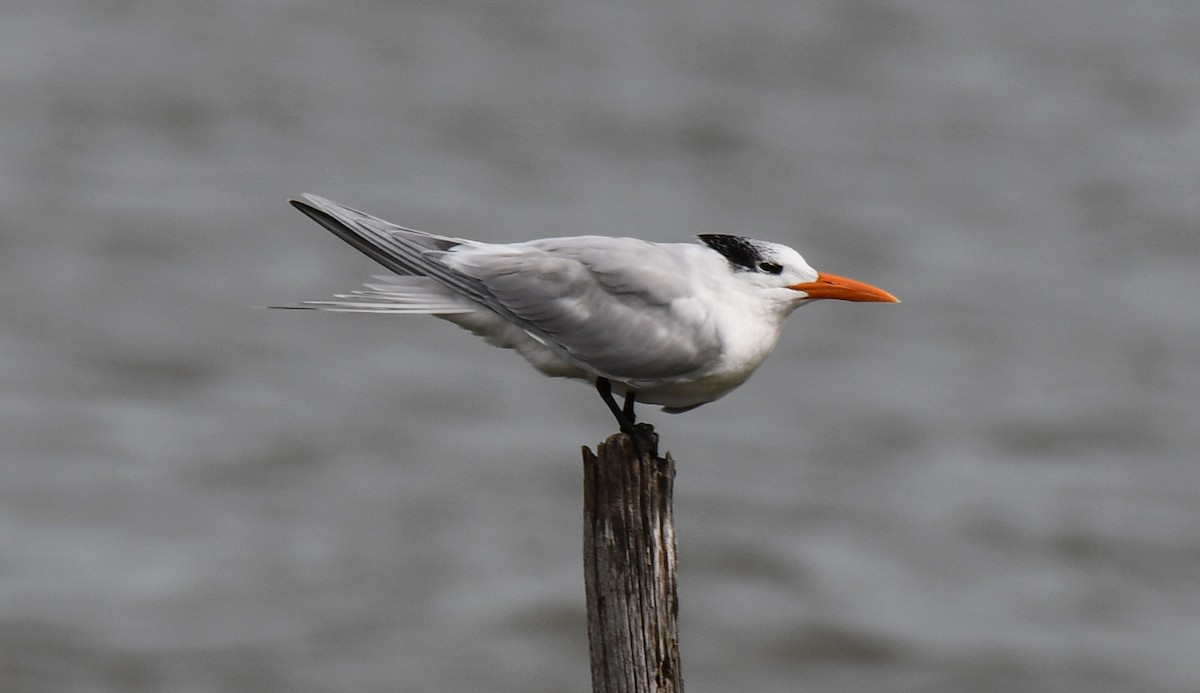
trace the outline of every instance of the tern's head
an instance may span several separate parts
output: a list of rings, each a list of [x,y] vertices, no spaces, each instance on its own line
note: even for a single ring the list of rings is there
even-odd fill
[[[786,289],[795,293],[786,295],[790,302],[799,303],[819,299],[835,299],[862,302],[899,302],[896,298],[885,291],[859,281],[818,271],[812,268],[798,252],[785,245],[730,235],[707,234],[698,236],[705,244],[725,257],[733,271],[748,283],[767,289]]]

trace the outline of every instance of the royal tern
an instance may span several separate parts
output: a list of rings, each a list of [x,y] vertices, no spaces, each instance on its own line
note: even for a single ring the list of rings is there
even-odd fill
[[[457,324],[497,346],[514,349],[543,374],[593,382],[623,431],[636,439],[634,402],[657,404],[670,413],[683,412],[720,398],[743,383],[775,347],[785,318],[797,308],[815,299],[881,302],[898,302],[891,294],[862,282],[813,270],[797,251],[780,244],[724,234],[699,235],[700,243],[656,243],[625,237],[580,236],[496,244],[431,234],[403,227],[307,193],[290,204],[392,272],[363,289],[325,301],[307,301],[287,308],[400,315],[430,314]],[[617,407],[611,393],[624,394],[624,407]]]

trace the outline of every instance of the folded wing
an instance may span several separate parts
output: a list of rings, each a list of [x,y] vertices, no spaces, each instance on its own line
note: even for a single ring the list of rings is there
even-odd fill
[[[592,236],[551,239],[512,244],[487,244],[408,229],[313,195],[292,204],[347,242],[398,275],[354,293],[338,296],[339,301],[311,302],[295,306],[352,312],[455,314],[487,308],[516,325],[534,339],[587,370],[609,378],[634,384],[697,374],[712,366],[721,353],[719,336],[701,301],[691,294],[677,246],[664,246],[634,239]]]
[[[482,282],[496,302],[519,324],[532,328],[531,334],[544,335],[576,361],[605,376],[627,382],[649,381],[678,377],[705,370],[720,355],[720,342],[714,325],[700,301],[691,294],[678,259],[668,248],[636,239],[593,236],[543,240],[503,246],[479,245],[450,252],[444,261],[461,272]]]

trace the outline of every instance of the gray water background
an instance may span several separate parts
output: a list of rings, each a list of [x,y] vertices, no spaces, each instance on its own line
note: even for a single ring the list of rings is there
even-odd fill
[[[732,0],[665,4],[613,0],[486,2],[19,0],[4,4],[0,51],[0,691],[580,691],[589,689],[580,561],[580,446],[604,439],[613,423],[588,387],[543,379],[518,359],[440,321],[256,310],[353,288],[379,268],[286,205],[287,197],[313,191],[412,227],[499,242],[566,234],[624,234],[674,242],[712,231],[793,243],[816,267],[866,280],[899,295],[900,306],[821,303],[794,314],[777,351],[742,390],[682,417],[645,410],[679,461],[677,487],[683,668],[689,691],[1198,692],[1200,687],[1200,4],[1189,1]]]

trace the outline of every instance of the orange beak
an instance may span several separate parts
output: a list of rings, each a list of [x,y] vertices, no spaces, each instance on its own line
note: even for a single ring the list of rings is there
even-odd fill
[[[885,302],[896,303],[900,301],[886,291],[856,280],[825,273],[818,271],[818,278],[815,282],[801,283],[789,286],[791,289],[804,292],[812,299],[835,299],[859,302]]]

